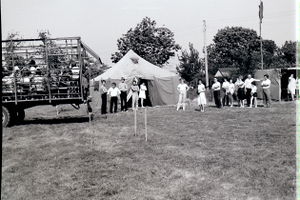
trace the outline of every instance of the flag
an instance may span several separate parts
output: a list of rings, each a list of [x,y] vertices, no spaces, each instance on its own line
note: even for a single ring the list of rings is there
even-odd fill
[[[259,7],[259,16],[261,22],[263,18],[263,3],[261,0]]]

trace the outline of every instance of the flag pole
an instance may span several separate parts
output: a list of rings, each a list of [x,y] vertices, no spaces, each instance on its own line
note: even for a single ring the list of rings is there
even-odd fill
[[[263,43],[261,34],[262,30],[262,26],[263,12],[263,4],[262,0],[260,0],[259,11],[259,17],[260,19],[259,24],[260,40],[260,45],[261,61],[261,69],[263,69]]]
[[[205,62],[205,68],[206,84],[207,89],[209,87],[209,83],[208,68],[208,58],[207,53],[206,38],[206,20],[203,20],[203,32],[204,46]]]

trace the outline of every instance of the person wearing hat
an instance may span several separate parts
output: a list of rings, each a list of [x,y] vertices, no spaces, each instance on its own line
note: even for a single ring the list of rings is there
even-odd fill
[[[118,87],[121,92],[120,96],[121,106],[121,111],[127,111],[127,94],[128,86],[125,82],[125,78],[123,77],[122,77]]]

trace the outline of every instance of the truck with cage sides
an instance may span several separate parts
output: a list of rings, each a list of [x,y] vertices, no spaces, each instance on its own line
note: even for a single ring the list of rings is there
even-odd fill
[[[80,104],[87,104],[87,108],[91,109],[89,104],[90,100],[89,92],[90,74],[90,67],[94,65],[101,66],[102,63],[100,57],[82,41],[80,37],[65,37],[61,38],[26,39],[8,40],[3,40],[2,45],[2,127],[10,126],[23,120],[25,116],[25,109],[42,105],[51,105],[56,106],[62,104],[70,104],[79,109]]]

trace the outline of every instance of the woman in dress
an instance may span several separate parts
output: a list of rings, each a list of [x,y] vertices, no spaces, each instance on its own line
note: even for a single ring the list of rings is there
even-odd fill
[[[144,108],[144,104],[143,103],[145,98],[146,100],[146,94],[147,88],[144,82],[140,85],[139,96],[140,100],[141,98],[141,107]]]
[[[198,89],[198,104],[200,108],[200,111],[203,112],[204,112],[204,106],[205,106],[207,102],[206,101],[205,91],[205,87],[201,80],[199,80]]]
[[[242,80],[243,77],[241,76],[240,75],[238,79],[237,77],[237,79],[236,83],[235,83],[238,89],[237,94],[238,98],[238,102],[240,106],[240,107],[244,107],[245,91],[245,86],[243,81]]]
[[[297,86],[296,81],[296,79],[295,79],[293,74],[291,74],[289,78],[288,88],[288,92],[291,96],[292,101],[294,101],[295,94],[296,88],[296,84]]]

